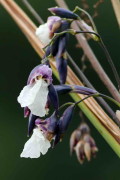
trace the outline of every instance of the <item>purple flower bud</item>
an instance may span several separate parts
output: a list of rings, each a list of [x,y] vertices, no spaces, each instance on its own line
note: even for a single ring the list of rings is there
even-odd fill
[[[50,47],[50,53],[51,53],[54,58],[58,52],[59,41],[60,37],[57,37],[55,41]]]
[[[58,50],[57,57],[59,57],[63,56],[63,54],[66,50],[67,45],[69,37],[69,35],[67,34],[65,34],[61,36],[59,40],[59,45]]]
[[[32,132],[35,126],[35,120],[39,117],[37,116],[36,116],[31,113],[29,117],[28,126],[28,135],[29,137]]]
[[[67,75],[67,61],[68,60],[64,59],[63,55],[62,57],[56,57],[56,62],[57,68],[59,73],[60,81],[61,84],[65,84]]]
[[[59,107],[59,101],[57,92],[54,87],[53,84],[51,84],[48,86],[49,92],[49,94],[48,95],[50,100],[53,105],[54,109],[57,111]]]
[[[71,92],[72,90],[71,86],[67,85],[54,85],[54,87],[56,90],[58,94],[63,94]]]
[[[42,76],[42,78],[43,78],[51,83],[52,81],[52,72],[51,67],[50,69],[48,65],[41,64],[37,66],[36,66],[31,72],[28,79],[27,84],[30,84],[34,82],[35,78],[39,77],[37,76]]]
[[[62,18],[74,19],[77,20],[78,19],[78,15],[69,10],[61,8],[55,7],[53,8],[49,8],[48,10],[52,13],[56,15],[61,17]]]
[[[35,125],[39,127],[42,132],[43,132],[45,137],[49,140],[51,141],[55,134],[56,133],[57,123],[58,120],[55,111],[50,117],[44,120],[40,119],[41,118],[36,119],[35,124]]]
[[[60,30],[61,32],[66,30],[69,29],[70,29],[71,22],[69,22],[65,20],[63,20],[61,26]]]
[[[73,85],[73,92],[82,94],[87,95],[95,94],[98,92],[96,90],[88,88],[83,86]]]
[[[59,121],[59,127],[61,134],[65,133],[65,132],[67,129],[71,121],[75,106],[76,105],[70,105],[64,112]]]

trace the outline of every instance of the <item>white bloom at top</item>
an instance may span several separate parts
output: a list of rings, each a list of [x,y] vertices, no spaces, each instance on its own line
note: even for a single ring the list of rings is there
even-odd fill
[[[44,155],[46,154],[48,150],[51,146],[50,141],[49,141],[44,137],[43,133],[39,128],[35,128],[33,131],[33,134],[29,140],[25,143],[24,148],[20,156],[20,157],[29,158],[36,158],[40,157],[41,153]]]
[[[120,120],[120,110],[117,110],[116,113],[117,118]]]
[[[50,36],[49,38],[50,30],[47,23],[44,24],[39,26],[36,30],[36,34],[37,36],[45,46],[46,45],[50,42]]]
[[[42,117],[45,116],[46,112],[45,106],[46,106],[47,99],[48,93],[48,83],[46,82],[41,78],[42,79],[37,80],[32,84],[28,84],[28,85],[24,87],[20,94],[18,98],[18,101],[21,105],[21,107],[25,107],[27,106],[31,111],[33,115],[34,113],[34,115]]]
[[[56,22],[61,20],[61,18],[57,16],[51,16],[49,17],[48,18],[46,23],[41,25],[37,28],[35,33],[36,35],[40,40],[43,44],[44,45],[45,45],[46,47],[47,43],[48,45],[51,39],[51,32],[53,36],[54,32],[52,32],[52,28],[54,24],[55,22],[56,24]]]

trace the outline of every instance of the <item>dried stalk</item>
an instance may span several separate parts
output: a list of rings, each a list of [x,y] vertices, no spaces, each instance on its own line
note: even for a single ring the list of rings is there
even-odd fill
[[[90,98],[79,104],[79,106],[81,109],[86,115],[104,138],[113,149],[120,158],[120,131],[118,127],[110,118],[93,98]],[[12,0],[1,0],[0,2],[2,5],[12,17],[14,20],[18,25],[29,41],[33,47],[40,57],[42,57],[44,54],[43,49],[42,51],[43,46],[42,44],[35,35],[36,26],[34,24],[27,16],[17,4]],[[68,72],[67,83],[70,84],[76,84],[81,85],[83,86],[82,82],[81,82],[70,68],[69,66],[68,68]],[[58,76],[58,74],[56,68],[56,64],[54,60],[54,59],[51,58],[50,60],[53,71],[56,76],[57,78]],[[84,95],[76,94],[71,94],[71,95],[75,101],[77,101],[85,97]]]
[[[75,36],[77,37],[76,38],[78,42],[82,48],[84,52],[85,56],[86,55],[92,66],[98,75],[101,80],[105,85],[111,94],[116,100],[120,102],[120,95],[118,91],[113,84],[103,69],[96,57],[89,45],[85,37],[83,36],[85,35],[80,34]],[[80,21],[78,22],[73,22],[72,24],[72,28],[78,31],[80,30],[80,28],[84,30],[83,27],[82,23]],[[65,4],[64,0],[55,0],[60,7],[68,9],[68,7],[66,3]]]
[[[115,13],[116,17],[119,27],[120,27],[120,1],[118,0],[111,0],[112,5]]]

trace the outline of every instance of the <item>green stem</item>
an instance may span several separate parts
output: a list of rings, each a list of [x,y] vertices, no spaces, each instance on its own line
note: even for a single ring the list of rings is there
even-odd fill
[[[103,98],[107,99],[115,104],[119,107],[120,107],[120,103],[114,99],[108,96],[103,94],[99,94],[101,98],[102,96]]]
[[[87,15],[92,25],[95,32],[97,33],[98,32],[95,24],[91,16],[88,12],[81,8],[77,6],[76,6],[74,10],[72,11],[75,12],[78,10],[81,12],[82,12]]]
[[[69,105],[76,104],[73,102],[68,102],[66,103],[65,103],[59,107],[59,111],[60,110],[66,106]]]

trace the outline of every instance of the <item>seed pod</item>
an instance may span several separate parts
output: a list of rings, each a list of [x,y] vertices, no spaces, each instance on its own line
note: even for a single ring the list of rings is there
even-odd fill
[[[78,19],[78,15],[69,10],[61,8],[55,7],[51,8],[48,9],[48,10],[55,15],[56,15],[62,18],[65,18],[77,20]]]

